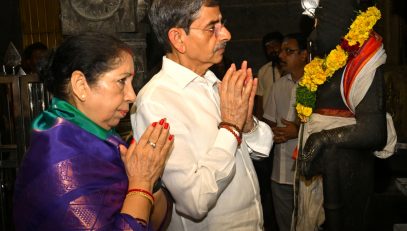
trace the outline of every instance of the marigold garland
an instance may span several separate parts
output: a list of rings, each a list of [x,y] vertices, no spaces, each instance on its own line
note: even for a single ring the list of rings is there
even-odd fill
[[[359,14],[351,25],[349,31],[342,40],[341,44],[336,46],[336,48],[329,53],[324,59],[316,57],[304,67],[304,75],[297,88],[296,105],[296,109],[301,122],[307,122],[312,113],[312,112],[315,107],[316,95],[316,91],[319,85],[321,85],[339,69],[346,65],[348,58],[354,55],[369,37],[373,27],[381,17],[381,12],[375,7],[370,7],[364,12],[359,11]]]

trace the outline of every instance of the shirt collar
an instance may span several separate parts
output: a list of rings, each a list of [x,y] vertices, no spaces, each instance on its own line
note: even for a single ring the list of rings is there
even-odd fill
[[[191,70],[183,66],[164,56],[163,58],[162,71],[163,71],[171,77],[181,88],[185,88],[188,84],[195,81],[198,82],[203,82],[211,84],[213,86],[220,82],[219,80],[212,71],[208,70],[205,72],[204,76],[200,76]]]
[[[288,73],[287,75],[286,73],[287,79],[288,79],[293,82],[294,82],[290,73]]]
[[[302,76],[298,81],[294,81],[292,78],[291,74],[289,73],[285,75],[287,79],[291,81],[296,84],[297,84],[302,80]]]
[[[204,76],[204,77],[207,81],[208,82],[212,85],[210,86],[214,86],[221,82],[217,77],[211,70],[207,70],[207,71]]]

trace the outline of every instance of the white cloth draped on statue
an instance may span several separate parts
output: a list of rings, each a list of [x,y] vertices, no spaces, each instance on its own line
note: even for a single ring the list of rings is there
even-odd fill
[[[354,81],[349,90],[348,98],[344,95],[344,78],[342,75],[341,91],[342,97],[344,102],[348,107],[350,111],[355,112],[356,107],[362,100],[366,94],[372,83],[375,76],[376,70],[379,66],[385,63],[387,56],[384,49],[383,50],[383,44],[379,49],[369,61],[361,69],[356,76]],[[394,152],[397,141],[397,137],[393,123],[391,115],[387,113],[386,115],[387,125],[387,141],[386,145],[383,150],[374,152],[375,156],[381,158],[387,158],[391,156]],[[343,76],[346,71],[346,69],[343,73]]]

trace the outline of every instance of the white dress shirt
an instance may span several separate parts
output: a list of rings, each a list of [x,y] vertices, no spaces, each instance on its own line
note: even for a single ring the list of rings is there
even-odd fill
[[[282,77],[274,83],[271,93],[268,98],[263,117],[271,121],[276,122],[278,127],[286,126],[281,123],[282,118],[289,121],[296,121],[296,114],[295,107],[297,83],[293,81],[291,75],[287,74]],[[276,182],[282,184],[288,184],[292,185],[294,180],[294,164],[295,162],[292,158],[293,152],[297,144],[298,139],[291,139],[286,142],[278,144],[275,144],[272,174],[271,179]]]
[[[131,115],[132,125],[137,141],[147,126],[153,122],[165,117],[170,125],[170,130],[174,137],[174,146],[166,165],[162,179],[165,185],[174,197],[175,203],[172,219],[168,230],[178,231],[189,230],[193,231],[224,230],[263,230],[262,212],[257,177],[250,156],[254,151],[267,155],[271,149],[272,141],[271,129],[264,122],[259,122],[258,128],[253,133],[243,135],[243,143],[238,147],[236,138],[226,129],[218,129],[218,125],[221,120],[217,85],[219,81],[211,71],[207,71],[203,77],[169,59],[164,56],[162,70],[148,82],[139,93],[136,102],[136,112]]]
[[[280,77],[280,73],[277,67],[273,68],[272,63],[271,61],[262,66],[259,70],[258,75],[258,86],[256,94],[263,97],[263,111],[266,106],[267,100],[271,91],[273,83],[279,79]]]

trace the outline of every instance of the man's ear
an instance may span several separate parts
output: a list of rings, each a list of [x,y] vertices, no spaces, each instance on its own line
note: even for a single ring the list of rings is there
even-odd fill
[[[171,28],[168,32],[168,36],[169,40],[172,45],[177,51],[181,53],[185,53],[186,49],[186,47],[184,43],[184,40],[186,36],[184,29],[180,28]]]
[[[85,101],[87,96],[87,94],[88,84],[85,76],[83,73],[83,72],[76,70],[71,75],[71,80],[70,78],[72,93],[73,93],[73,97],[80,100],[81,101]]]

